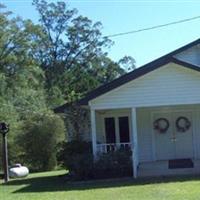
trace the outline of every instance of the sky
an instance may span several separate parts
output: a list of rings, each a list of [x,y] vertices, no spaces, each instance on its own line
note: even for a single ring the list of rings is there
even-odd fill
[[[69,6],[69,8],[77,8],[80,14],[89,18],[94,22],[99,21],[103,24],[102,32],[104,36],[108,35],[140,29],[171,22],[193,17],[200,15],[200,0],[129,0],[67,0],[61,0],[66,2]],[[109,57],[116,61],[117,61],[124,56],[132,56],[136,61],[136,66],[138,67],[143,65],[182,46],[199,38],[200,36],[200,19],[197,20],[153,30],[111,38],[114,42],[114,46],[109,49]],[[30,19],[37,23],[38,19],[38,15],[33,6],[31,0],[0,0],[0,2],[7,6],[8,10],[12,11],[17,15],[21,16],[25,19]]]

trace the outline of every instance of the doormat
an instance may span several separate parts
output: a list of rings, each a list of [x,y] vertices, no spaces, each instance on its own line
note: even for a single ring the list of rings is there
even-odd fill
[[[169,160],[168,164],[168,168],[171,169],[186,168],[193,168],[194,166],[194,164],[192,160],[190,159],[175,159],[173,160]]]

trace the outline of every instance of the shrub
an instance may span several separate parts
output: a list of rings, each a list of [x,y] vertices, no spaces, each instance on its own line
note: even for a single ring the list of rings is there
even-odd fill
[[[69,170],[70,174],[73,174],[76,179],[84,179],[91,178],[91,172],[93,167],[93,163],[92,146],[90,142],[81,141],[75,140],[74,140],[70,142],[64,142],[59,144],[58,147],[59,151],[58,149],[57,158],[59,163],[68,170]]]
[[[98,160],[95,162],[94,167],[95,172],[94,174],[95,178],[115,178],[120,177],[131,176],[132,174],[132,170],[131,151],[128,149],[120,149],[114,152],[109,152],[105,154],[100,155]]]
[[[94,170],[93,171],[94,165],[93,160],[93,156],[92,154],[88,154],[84,153],[86,154],[80,154],[74,155],[74,156],[71,160],[70,164],[71,172],[75,179],[82,180],[91,179],[93,178],[93,174]]]
[[[130,149],[121,149],[115,152],[110,152],[99,156],[97,161],[94,162],[92,152],[91,143],[80,141],[71,141],[73,142],[64,143],[60,145],[60,149],[58,155],[58,159],[63,166],[68,169],[73,178],[78,179],[93,179],[110,178],[130,176],[132,175],[132,170],[131,153]]]
[[[23,126],[24,133],[19,137],[18,142],[20,144],[22,152],[23,152],[21,156],[23,159],[26,165],[33,171],[43,171],[50,170],[54,169],[57,163],[56,158],[56,148],[57,144],[59,141],[64,139],[64,134],[65,132],[63,120],[58,116],[54,115],[37,115],[26,121],[24,127]]]

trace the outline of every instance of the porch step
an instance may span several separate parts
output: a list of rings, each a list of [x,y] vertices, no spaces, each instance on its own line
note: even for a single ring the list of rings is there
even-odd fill
[[[168,161],[156,161],[158,162],[153,162],[141,163],[138,168],[138,175],[139,177],[150,176],[161,176],[174,175],[178,175],[195,174],[200,174],[200,161],[194,161],[194,168],[189,168],[173,169],[169,169],[168,166]]]
[[[193,163],[192,159],[171,159],[173,160],[169,160],[168,163],[168,167],[169,169],[173,169],[188,168],[194,168],[194,161]]]

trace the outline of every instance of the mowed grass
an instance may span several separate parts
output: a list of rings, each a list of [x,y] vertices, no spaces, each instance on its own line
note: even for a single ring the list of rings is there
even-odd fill
[[[145,179],[140,179],[136,181],[130,178],[125,179],[105,180],[94,181],[76,182],[70,182],[65,180],[58,175],[62,175],[66,173],[66,171],[55,171],[53,172],[37,173],[29,175],[27,178],[23,179],[16,180],[12,180],[6,185],[0,183],[0,199],[4,200],[70,200],[121,200],[125,199],[129,200],[166,200],[178,200],[176,199],[185,200],[196,200],[200,199],[200,177],[180,177]]]

